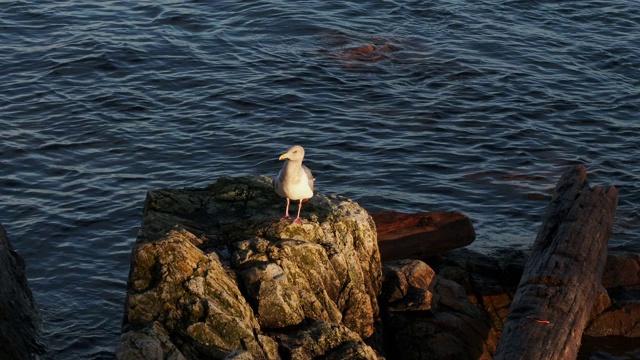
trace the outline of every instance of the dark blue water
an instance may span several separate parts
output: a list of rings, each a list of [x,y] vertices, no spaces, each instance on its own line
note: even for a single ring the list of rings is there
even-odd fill
[[[479,236],[472,248],[487,252],[507,246],[526,248],[534,239],[552,191],[562,172],[575,163],[586,164],[592,184],[617,185],[620,199],[611,251],[640,253],[640,8],[636,0],[604,1],[352,1],[74,1],[0,1],[0,219],[18,252],[26,259],[30,284],[44,315],[43,341],[47,348],[45,359],[111,359],[119,337],[131,245],[140,223],[147,188],[205,186],[223,175],[277,174],[279,155],[295,142],[306,147],[306,164],[313,170],[320,192],[346,194],[369,210],[425,211],[458,210],[471,216]]]

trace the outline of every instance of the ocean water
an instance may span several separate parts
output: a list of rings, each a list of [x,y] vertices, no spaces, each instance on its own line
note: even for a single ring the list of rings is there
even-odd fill
[[[407,212],[455,210],[469,215],[478,235],[471,248],[488,253],[506,247],[527,248],[534,239],[554,187],[562,173],[576,163],[586,164],[591,185],[616,185],[620,198],[610,252],[640,253],[640,8],[636,0],[603,1],[497,0],[471,1],[232,1],[0,0],[0,219],[17,251],[26,259],[28,280],[43,314],[43,359],[112,359],[120,331],[131,247],[141,220],[145,191],[156,188],[205,186],[223,175],[276,174],[281,164],[276,159],[292,144],[303,144],[320,193],[350,196],[371,212],[386,209]]]

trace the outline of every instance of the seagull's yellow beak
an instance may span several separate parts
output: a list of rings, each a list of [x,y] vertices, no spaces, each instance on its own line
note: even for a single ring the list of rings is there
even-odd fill
[[[279,158],[280,162],[281,161],[288,158],[287,154],[285,153],[286,154],[282,154]]]

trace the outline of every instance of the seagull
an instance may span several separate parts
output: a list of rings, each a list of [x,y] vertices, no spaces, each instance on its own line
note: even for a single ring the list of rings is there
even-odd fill
[[[299,200],[297,217],[293,220],[293,223],[302,224],[300,217],[300,213],[303,201],[304,203],[314,195],[314,179],[310,170],[302,164],[305,152],[302,146],[295,145],[279,157],[279,161],[286,160],[277,177],[274,178],[273,186],[276,193],[280,196],[286,198],[287,202],[285,214],[280,220],[290,219],[289,210],[290,200]]]

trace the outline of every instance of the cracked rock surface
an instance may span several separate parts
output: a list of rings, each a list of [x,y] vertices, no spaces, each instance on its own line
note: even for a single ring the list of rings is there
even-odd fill
[[[247,359],[312,358],[316,357],[339,358],[343,355],[358,359],[374,359],[378,355],[364,341],[371,337],[379,320],[377,297],[381,292],[382,273],[374,223],[366,211],[347,198],[316,195],[302,207],[303,225],[280,221],[286,203],[273,192],[271,178],[253,177],[221,178],[206,189],[165,189],[150,191],[147,196],[142,226],[133,248],[122,334],[117,353],[118,359],[225,359]]]

